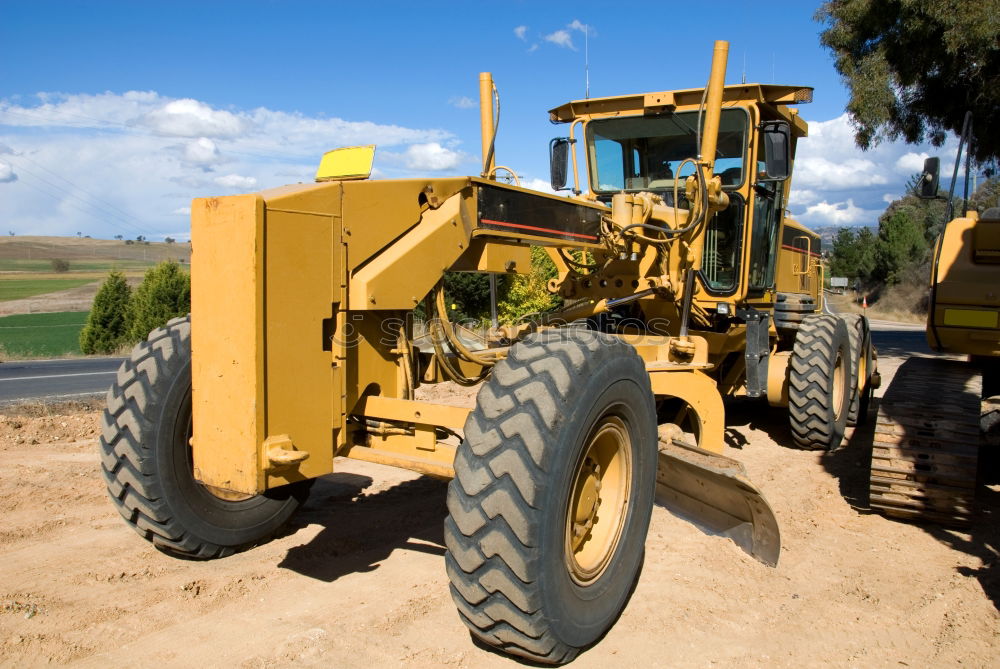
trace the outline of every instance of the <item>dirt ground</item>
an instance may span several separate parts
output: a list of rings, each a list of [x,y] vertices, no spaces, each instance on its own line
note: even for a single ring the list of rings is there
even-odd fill
[[[214,562],[181,561],[158,552],[126,526],[105,498],[96,448],[99,415],[95,405],[11,408],[0,414],[0,600],[0,666],[45,665],[167,667],[514,667],[517,662],[474,645],[452,606],[444,570],[442,530],[446,485],[401,471],[352,461],[338,462],[339,472],[318,482],[310,500],[283,536],[251,550]],[[772,504],[781,526],[783,550],[778,568],[763,567],[725,538],[708,535],[659,507],[654,510],[643,571],[631,601],[612,631],[573,663],[580,667],[1000,667],[1000,572],[996,489],[986,489],[984,502],[995,514],[966,533],[894,522],[866,512],[869,434],[859,430],[843,449],[831,454],[797,451],[782,445],[790,442],[784,414],[745,400],[729,405],[726,453],[743,461]],[[440,401],[471,402],[466,390],[448,389]],[[899,360],[882,359],[887,378]]]

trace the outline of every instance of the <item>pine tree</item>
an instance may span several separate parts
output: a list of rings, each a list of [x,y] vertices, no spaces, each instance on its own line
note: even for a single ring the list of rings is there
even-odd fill
[[[172,318],[185,315],[190,312],[190,276],[182,271],[177,263],[172,261],[164,261],[146,272],[142,282],[135,291],[129,303],[129,316],[128,339],[132,344],[144,340],[151,331],[166,324]]]
[[[80,349],[87,354],[111,354],[124,342],[128,325],[127,320],[131,290],[121,272],[112,271],[102,285],[96,295],[85,325],[80,334]]]
[[[923,230],[919,222],[913,220],[905,209],[894,211],[887,211],[880,221],[879,233],[875,253],[876,264],[874,277],[891,285],[900,282],[908,267],[924,260],[928,249]]]

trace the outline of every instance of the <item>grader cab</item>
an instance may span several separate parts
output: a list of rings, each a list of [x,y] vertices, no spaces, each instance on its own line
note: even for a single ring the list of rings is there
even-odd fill
[[[123,366],[110,392],[101,444],[109,493],[128,523],[166,552],[206,558],[226,555],[269,537],[306,497],[312,479],[332,472],[338,455],[449,478],[446,566],[459,615],[475,636],[507,652],[549,664],[566,662],[604,633],[622,610],[639,571],[654,497],[737,540],[762,561],[775,565],[780,545],[777,523],[766,501],[736,461],[724,457],[724,396],[742,393],[788,408],[796,442],[805,447],[836,448],[852,407],[875,377],[864,327],[823,314],[817,237],[783,216],[796,141],[807,129],[790,105],[808,101],[811,89],[760,85],[724,86],[727,43],[718,42],[708,88],[571,102],[549,112],[553,121],[569,123],[569,137],[552,141],[554,187],[564,187],[569,164],[578,177],[579,130],[589,184],[585,192],[575,178],[571,198],[534,192],[494,179],[492,105],[485,103],[483,176],[373,182],[354,165],[317,183],[291,185],[251,195],[196,199],[192,207],[192,314],[152,333]],[[497,330],[487,344],[474,347],[449,319],[442,280],[446,272],[529,273],[532,247],[544,247],[559,271],[548,287],[565,300],[561,310]],[[444,381],[479,387],[472,411],[414,399],[417,386]],[[429,320],[427,345],[415,343],[413,312],[420,305]]]

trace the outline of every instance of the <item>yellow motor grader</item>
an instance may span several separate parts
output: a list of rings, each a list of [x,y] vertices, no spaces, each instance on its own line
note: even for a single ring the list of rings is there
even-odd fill
[[[481,77],[484,165],[481,177],[369,180],[371,155],[360,148],[326,155],[316,183],[289,185],[256,194],[195,199],[192,208],[192,313],[155,331],[135,349],[109,392],[101,445],[110,496],[136,531],[165,551],[203,559],[223,556],[269,537],[306,497],[311,480],[334,471],[335,457],[355,458],[453,480],[448,488],[445,562],[460,617],[477,638],[506,652],[545,663],[565,663],[607,631],[623,608],[639,572],[654,497],[731,536],[768,565],[778,561],[779,533],[773,512],[737,462],[724,456],[724,395],[746,394],[788,408],[794,439],[805,448],[836,448],[856,401],[875,378],[865,324],[823,314],[818,237],[784,216],[796,140],[808,130],[791,105],[810,101],[809,88],[747,84],[724,86],[727,43],[718,41],[707,88],[572,101],[550,111],[551,121],[569,124],[568,136],[551,142],[553,188],[565,189],[570,164],[575,174],[569,198],[532,191],[497,180],[491,78]],[[447,272],[530,273],[532,247],[543,247],[559,270],[547,288],[565,300],[562,309],[496,331],[490,341],[476,346],[449,320],[442,279]],[[479,388],[473,410],[416,400],[416,387],[445,380]],[[416,341],[412,313],[419,306],[429,319],[426,345]],[[588,188],[579,187],[578,142],[582,145]]]

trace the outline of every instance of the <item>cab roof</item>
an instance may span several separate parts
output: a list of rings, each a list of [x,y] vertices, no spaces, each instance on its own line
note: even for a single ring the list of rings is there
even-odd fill
[[[701,104],[704,88],[645,93],[571,101],[549,111],[551,122],[562,123],[582,119],[645,114],[652,115],[684,109],[696,109]],[[723,90],[723,107],[737,104],[761,103],[776,106],[780,114],[791,120],[797,136],[806,136],[807,124],[797,116],[797,110],[787,109],[787,105],[804,104],[812,101],[813,87],[758,84],[726,85]]]

